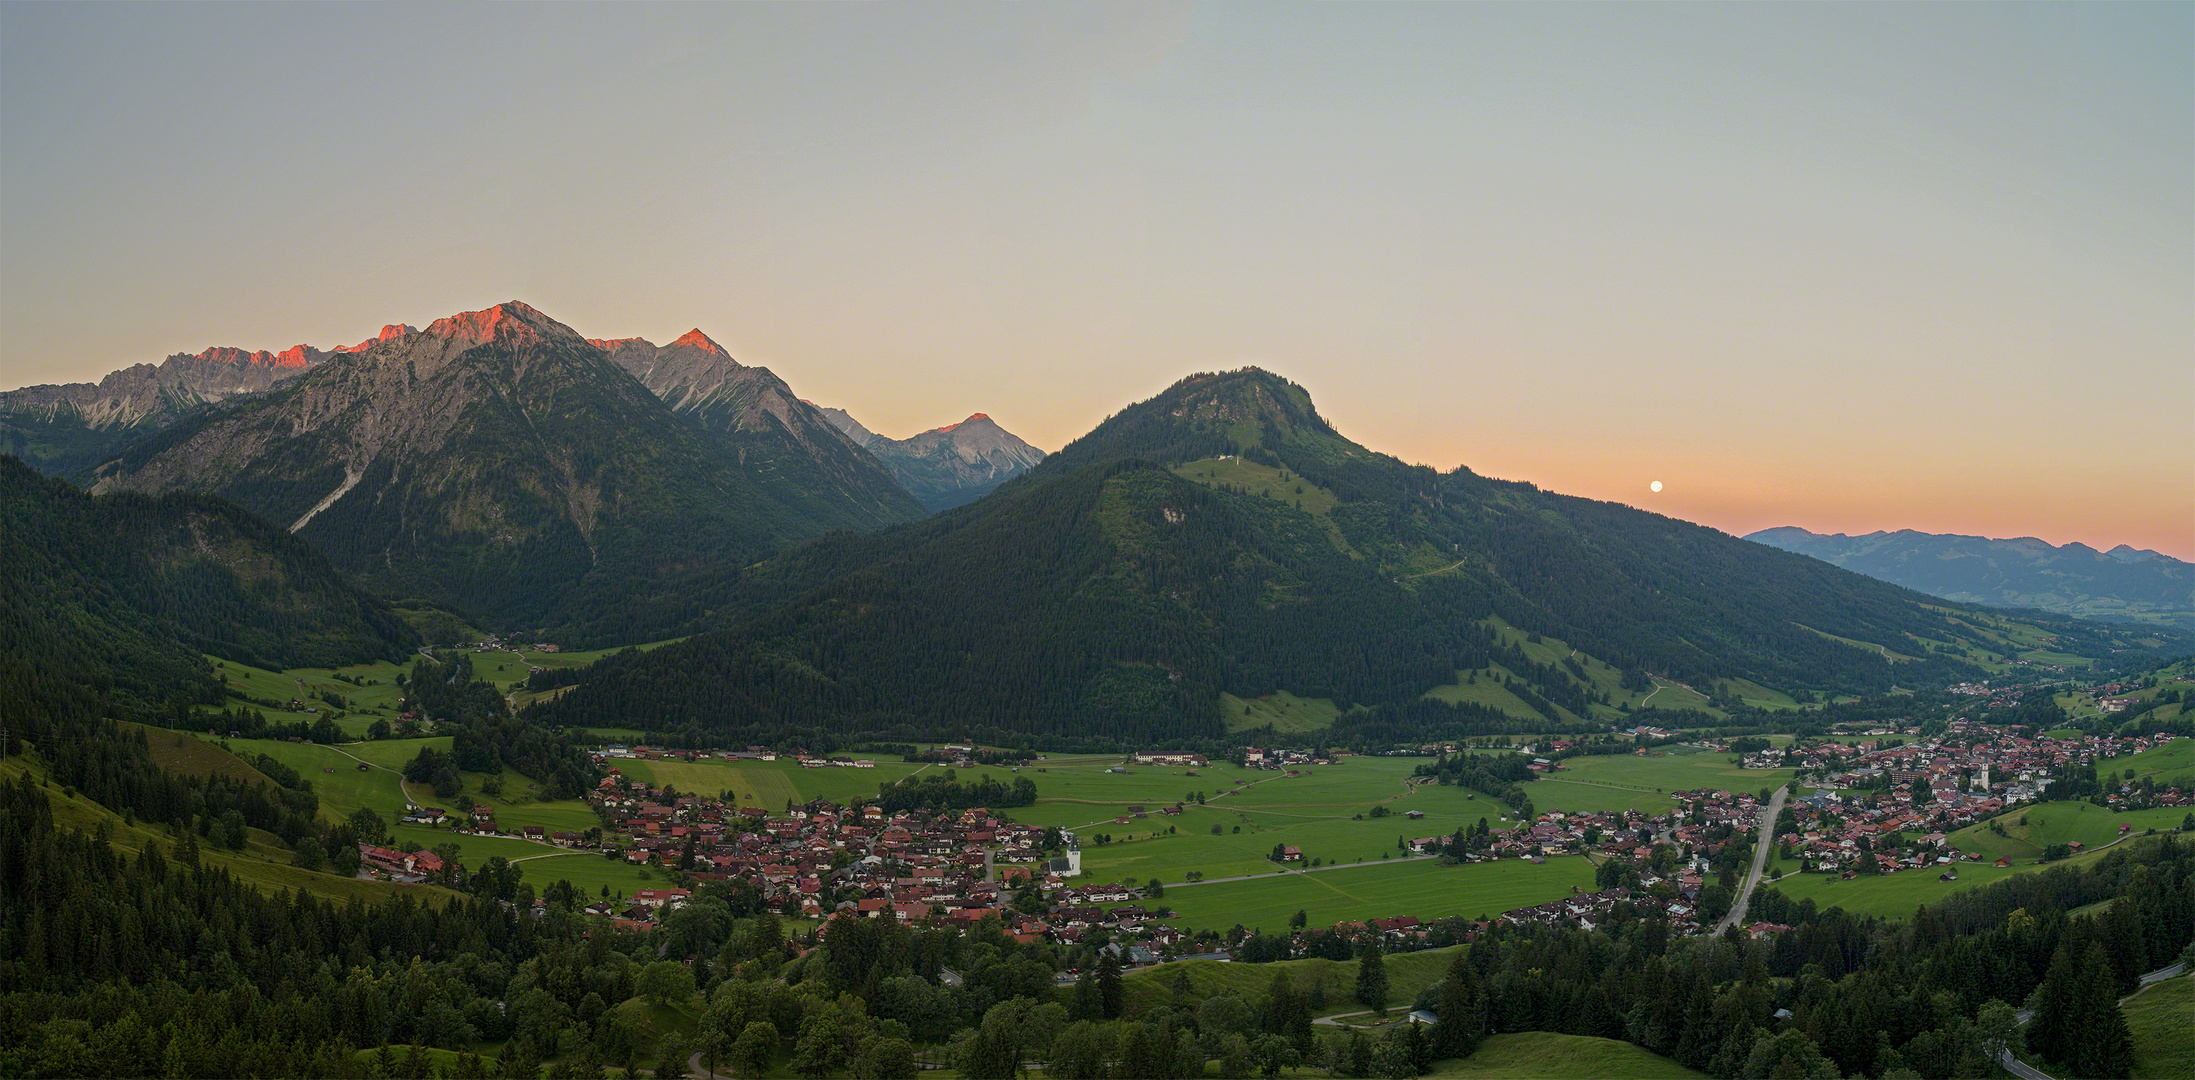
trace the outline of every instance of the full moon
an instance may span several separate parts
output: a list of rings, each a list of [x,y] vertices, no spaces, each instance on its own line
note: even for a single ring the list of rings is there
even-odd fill
[[[1649,486],[1651,491],[1657,493],[1661,491],[1663,487],[1662,482],[1658,480],[1653,480]]]

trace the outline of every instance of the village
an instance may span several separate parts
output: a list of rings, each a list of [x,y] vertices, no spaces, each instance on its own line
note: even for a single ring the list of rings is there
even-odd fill
[[[585,911],[642,931],[713,883],[732,883],[786,916],[822,921],[840,913],[969,926],[992,916],[1015,941],[1113,945],[1128,966],[1185,957],[1227,960],[1246,932],[1188,931],[1145,885],[1080,882],[1081,849],[1074,832],[1015,823],[991,808],[887,810],[871,801],[844,807],[821,799],[776,810],[659,788],[626,776],[619,762],[647,758],[794,761],[803,769],[875,767],[871,760],[758,747],[705,751],[613,746],[593,754],[603,775],[587,799],[603,823],[579,833],[527,826],[513,834],[556,847],[590,850],[665,874],[673,884],[595,901]],[[1982,856],[1949,843],[1951,833],[2042,797],[2072,769],[2102,766],[2101,800],[2112,807],[2178,807],[2190,801],[2185,791],[2108,782],[2108,761],[2160,745],[2170,737],[2046,736],[1953,720],[1941,734],[1891,746],[1892,738],[1804,743],[1746,754],[1745,767],[1795,769],[1794,795],[1778,820],[1775,847],[1804,871],[1839,875],[1932,873],[1947,881]],[[1662,918],[1677,935],[1709,930],[1729,907],[1733,867],[1749,859],[1766,791],[1702,789],[1672,792],[1669,812],[1543,812],[1505,829],[1403,838],[1405,853],[1462,863],[1583,856],[1600,868],[1597,889],[1503,912],[1499,920],[1593,927],[1617,918]],[[1291,934],[1290,955],[1311,955],[1320,933],[1378,934],[1396,948],[1434,947],[1475,930],[1470,921],[1384,913]],[[400,881],[436,880],[445,868],[436,853],[360,845],[366,871]],[[1243,748],[1230,755],[1246,767],[1284,770],[1331,760],[1303,750]],[[1207,768],[1202,754],[1148,750],[1123,757],[1127,765]],[[1528,767],[1540,776],[1561,773],[1568,742],[1554,739],[1533,759]],[[450,821],[464,834],[504,835],[485,806]],[[970,745],[923,752],[948,765],[971,766],[982,751]],[[1279,868],[1302,863],[1301,850],[1278,844],[1272,858]],[[443,811],[417,806],[406,821],[439,824]],[[1783,928],[1758,920],[1745,929],[1758,937]]]

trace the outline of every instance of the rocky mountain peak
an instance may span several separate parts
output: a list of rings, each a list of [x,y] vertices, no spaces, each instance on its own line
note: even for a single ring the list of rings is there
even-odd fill
[[[673,341],[667,348],[685,348],[694,349],[720,358],[729,359],[729,353],[696,327]]]
[[[376,336],[364,340],[354,345],[339,347],[332,351],[339,353],[348,353],[361,352],[379,343],[404,337],[419,332],[416,328],[403,324],[386,324]]]
[[[524,303],[513,300],[483,310],[462,313],[434,321],[423,333],[469,347],[494,343],[516,346],[533,346],[545,340],[563,339],[583,341],[574,331]]]
[[[978,412],[972,414],[962,421],[937,428],[932,430],[938,433],[951,433],[972,425],[987,424],[995,428],[996,426],[985,413]]]

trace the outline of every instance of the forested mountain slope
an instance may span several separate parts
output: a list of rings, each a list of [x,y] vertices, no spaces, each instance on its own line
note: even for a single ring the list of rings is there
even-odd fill
[[[1404,704],[1486,662],[1496,646],[1487,618],[1563,639],[1609,663],[1678,680],[1742,679],[1797,691],[1879,690],[1973,671],[1929,644],[1960,652],[1986,644],[1975,629],[1905,590],[1660,515],[1480,477],[1408,465],[1345,440],[1320,418],[1302,388],[1263,371],[1194,376],[1121,413],[979,503],[871,537],[832,537],[773,558],[742,577],[715,616],[727,628],[651,654],[616,661],[542,711],[550,721],[785,734],[790,731],[1007,738],[1021,732],[1054,742],[1218,737],[1218,693],[1254,696],[1280,690],[1350,704]],[[1542,691],[1578,700],[1590,691],[1558,666],[1545,668]],[[2066,620],[2062,640],[2111,649],[2101,629]]]
[[[205,652],[267,667],[330,665],[407,654],[417,638],[384,604],[347,584],[312,546],[220,499],[184,494],[151,497],[130,493],[94,497],[60,480],[40,476],[17,458],[0,456],[0,705],[17,735],[38,729],[54,711],[132,718],[171,713],[179,704],[217,704],[222,696]]]

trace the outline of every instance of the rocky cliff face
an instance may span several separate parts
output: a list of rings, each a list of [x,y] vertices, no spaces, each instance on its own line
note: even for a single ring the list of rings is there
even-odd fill
[[[843,409],[817,406],[820,412],[835,426],[857,444],[866,448],[882,437],[868,429]]]
[[[422,331],[385,334],[360,351],[332,354],[308,372],[269,391],[200,414],[138,444],[99,468],[99,487],[154,492],[191,490],[229,497],[317,545],[339,567],[384,596],[433,599],[499,629],[560,631],[567,640],[640,640],[677,624],[711,579],[785,543],[844,528],[903,520],[918,512],[895,485],[903,513],[802,494],[769,461],[742,461],[738,448],[672,408],[613,359],[638,357],[645,343],[593,343],[526,304],[512,302],[439,320]],[[666,380],[681,386],[674,374],[708,366],[698,342],[661,349]],[[818,418],[841,447],[860,453]],[[746,411],[771,416],[767,402]]]
[[[222,347],[171,355],[159,364],[138,364],[112,372],[96,383],[43,384],[0,393],[0,453],[16,454],[41,471],[66,474],[87,467],[129,441],[156,430],[197,409],[235,395],[262,391],[305,372],[331,354],[307,345],[299,345],[278,353]]]

